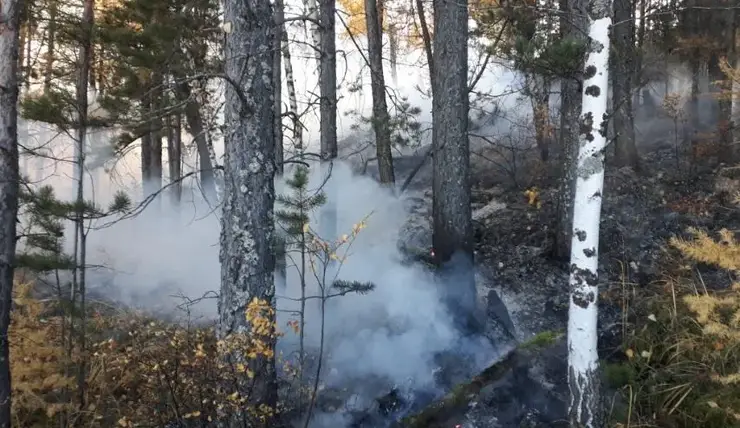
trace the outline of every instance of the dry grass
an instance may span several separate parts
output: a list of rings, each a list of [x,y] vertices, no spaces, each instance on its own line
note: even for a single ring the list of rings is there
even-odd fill
[[[740,266],[740,247],[730,232],[722,231],[716,239],[699,230],[693,230],[693,240],[673,239],[670,246],[676,253],[673,258],[667,257],[665,280],[635,294],[631,299],[629,321],[625,329],[624,348],[624,362],[607,366],[606,373],[608,381],[622,392],[623,404],[614,407],[613,418],[617,427],[696,427],[719,428],[740,427],[740,291],[740,282],[723,291],[694,279],[692,271],[696,262],[706,263],[728,271],[733,276]]]

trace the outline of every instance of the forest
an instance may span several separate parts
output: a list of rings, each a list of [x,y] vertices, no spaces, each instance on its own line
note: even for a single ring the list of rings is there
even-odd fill
[[[740,59],[737,52],[740,2],[727,0],[301,0],[0,0],[0,427],[518,428],[740,427],[740,166]]]

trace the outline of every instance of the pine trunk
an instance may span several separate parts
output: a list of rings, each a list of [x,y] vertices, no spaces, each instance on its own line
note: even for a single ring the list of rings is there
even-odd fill
[[[615,161],[618,166],[628,166],[639,171],[639,159],[635,139],[634,119],[632,104],[632,84],[636,63],[634,43],[634,30],[631,18],[631,0],[614,0],[613,8],[614,12],[614,19],[619,23],[612,28],[614,44],[612,63],[614,68],[612,75],[612,89],[613,123],[615,135],[615,148],[616,152]]]
[[[272,49],[274,45],[274,30],[272,10],[269,0],[226,0],[224,7],[224,21],[231,24],[231,30],[226,34],[224,47],[225,73],[236,85],[226,85],[225,122],[230,129],[225,135],[223,212],[220,248],[221,276],[221,289],[219,301],[220,326],[219,333],[222,338],[249,331],[250,326],[245,317],[246,307],[253,298],[262,299],[275,306],[274,268],[275,262],[273,241],[275,192],[274,185],[275,166],[274,112],[273,100],[274,94]],[[231,363],[242,362],[255,373],[254,380],[245,379],[238,387],[241,397],[250,397],[244,408],[258,409],[262,404],[273,411],[262,418],[251,417],[246,411],[232,418],[228,426],[277,427],[277,380],[274,354],[252,359],[236,351],[228,355]],[[261,338],[274,352],[275,336]],[[274,315],[267,320],[273,326],[275,321]],[[250,52],[259,57],[244,55]]]
[[[566,77],[561,80],[560,141],[557,157],[560,168],[560,181],[558,194],[557,207],[558,214],[553,249],[553,256],[558,260],[568,260],[570,255],[573,212],[573,200],[575,189],[575,175],[579,136],[579,121],[581,110],[580,78]],[[560,8],[562,12],[560,23],[561,36],[584,44],[587,24],[584,15],[579,11],[585,9],[584,0],[560,0]],[[583,69],[583,58],[580,58],[576,68]]]
[[[214,168],[211,158],[211,154],[209,150],[205,126],[199,103],[194,97],[192,93],[192,88],[183,75],[172,72],[176,81],[176,95],[179,102],[185,103],[184,110],[185,119],[191,135],[193,136],[198,154],[200,185],[207,199],[211,200],[215,200],[216,194],[216,188]]]
[[[433,250],[437,264],[454,267],[457,279],[449,284],[456,288],[447,290],[447,301],[455,320],[462,329],[469,330],[472,326],[469,321],[476,302],[476,293],[473,269],[473,257],[474,241],[471,208],[471,179],[468,132],[468,118],[469,104],[467,83],[468,79],[468,11],[464,4],[449,0],[435,0],[434,7],[433,97]]]
[[[368,50],[371,79],[373,106],[373,117],[372,121],[375,137],[377,158],[380,182],[389,186],[393,186],[395,182],[391,145],[390,119],[387,108],[385,91],[386,91],[382,58],[382,36],[379,12],[376,0],[365,0],[366,23],[368,42]]]
[[[44,77],[44,93],[48,93],[51,88],[51,86],[53,79],[54,63],[56,52],[56,33],[57,25],[58,5],[56,0],[50,0],[48,6],[49,20],[47,26],[47,48],[45,60]]]
[[[419,19],[419,25],[421,28],[422,38],[426,55],[432,90],[434,89],[434,84],[433,80],[434,72],[434,60],[432,44],[432,39],[429,31],[429,27],[427,22],[423,0],[415,0],[416,2],[417,15]]]
[[[12,290],[14,278],[14,266],[16,242],[16,221],[18,209],[19,179],[18,141],[17,130],[18,110],[17,112],[19,86],[18,77],[19,36],[20,16],[22,0],[5,0],[0,3],[0,62],[0,428],[10,428],[12,420],[11,411],[11,381],[8,333],[12,303]]]
[[[272,52],[273,56],[273,68],[274,98],[273,102],[274,114],[274,133],[275,155],[276,174],[281,178],[284,173],[284,160],[282,109],[282,51],[281,47],[283,38],[283,32],[286,31],[284,24],[284,4],[282,0],[275,0],[274,21],[275,29],[274,44]],[[285,238],[276,232],[275,246],[276,282],[276,289],[285,292],[287,271],[286,244]]]
[[[336,69],[335,22],[336,0],[320,0],[321,43],[320,47],[321,59],[319,69],[320,108],[320,148],[323,172],[326,176],[331,175],[332,166],[338,155],[337,128],[337,106]],[[328,200],[323,209],[321,232],[321,238],[332,241],[337,233],[336,184],[336,178],[330,177],[325,184]]]
[[[607,95],[609,80],[609,66],[611,11],[609,0],[590,0],[588,9],[590,47],[586,56],[582,97],[582,115],[575,190],[572,240],[571,247],[570,298],[568,328],[568,370],[569,388],[571,392],[569,411],[571,427],[602,428],[603,422],[602,394],[598,368],[597,338],[598,291],[598,248],[604,173],[604,153],[606,146],[607,112]]]
[[[177,112],[174,116],[167,119],[168,127],[167,145],[168,159],[168,173],[170,182],[174,183],[171,187],[171,202],[175,206],[180,204],[182,188],[180,179],[182,175],[181,168],[182,157],[181,124],[181,114]]]

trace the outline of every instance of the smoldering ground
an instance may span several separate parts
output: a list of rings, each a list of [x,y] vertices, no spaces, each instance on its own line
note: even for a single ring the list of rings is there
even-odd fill
[[[331,415],[318,412],[314,426],[340,427],[349,417],[350,410],[372,405],[373,400],[395,386],[404,391],[423,390],[432,395],[444,392],[438,384],[439,354],[451,350],[465,360],[471,373],[497,359],[497,349],[484,337],[461,338],[441,298],[440,288],[456,284],[438,284],[431,272],[418,265],[405,263],[397,245],[401,228],[408,219],[404,198],[398,198],[371,178],[354,175],[349,165],[338,163],[333,167],[328,206],[335,205],[337,210],[337,234],[350,234],[353,226],[366,219],[366,226],[351,243],[340,248],[338,254],[347,258],[338,268],[337,277],[344,280],[374,283],[375,289],[366,295],[350,294],[329,300],[325,314],[325,344],[322,384],[325,388],[347,388],[346,402]],[[164,195],[160,202],[149,207],[137,216],[91,232],[88,239],[89,287],[93,293],[160,314],[182,318],[186,315],[178,306],[190,299],[207,298],[189,307],[191,319],[212,320],[217,318],[215,293],[220,287],[219,240],[220,214],[201,202],[188,202],[175,209]],[[298,337],[287,325],[290,320],[296,320],[300,287],[297,252],[289,251],[286,287],[277,291],[279,327],[285,334],[279,344],[279,351],[286,358],[293,358],[298,347]],[[321,315],[318,299],[310,299],[306,304],[305,346],[315,357],[321,332]],[[325,180],[320,168],[312,168],[309,187],[314,190]],[[318,284],[311,273],[307,272],[307,296],[320,295]],[[317,229],[322,212],[313,212],[311,225]],[[283,183],[276,183],[277,192],[288,192]]]

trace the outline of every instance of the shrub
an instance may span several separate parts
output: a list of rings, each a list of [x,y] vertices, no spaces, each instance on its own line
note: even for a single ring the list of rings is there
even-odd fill
[[[77,402],[65,401],[65,390],[75,390],[74,367],[68,365],[61,339],[61,317],[53,314],[55,304],[42,302],[30,296],[30,286],[17,286],[10,337],[14,395],[13,411],[17,426],[32,427],[54,426],[56,419],[64,413],[71,426],[109,427],[151,427],[192,420],[205,423],[219,419],[236,411],[246,409],[251,416],[258,418],[276,410],[252,405],[248,391],[238,389],[239,380],[256,376],[243,364],[230,364],[225,356],[236,350],[250,360],[273,353],[265,341],[280,334],[268,321],[274,315],[268,302],[255,299],[249,304],[245,315],[252,328],[248,334],[233,335],[219,341],[214,325],[193,326],[161,322],[138,312],[103,310],[102,306],[91,311],[88,332],[92,343],[84,356],[88,364],[85,408],[79,411]],[[72,356],[73,363],[83,357],[77,349]]]

